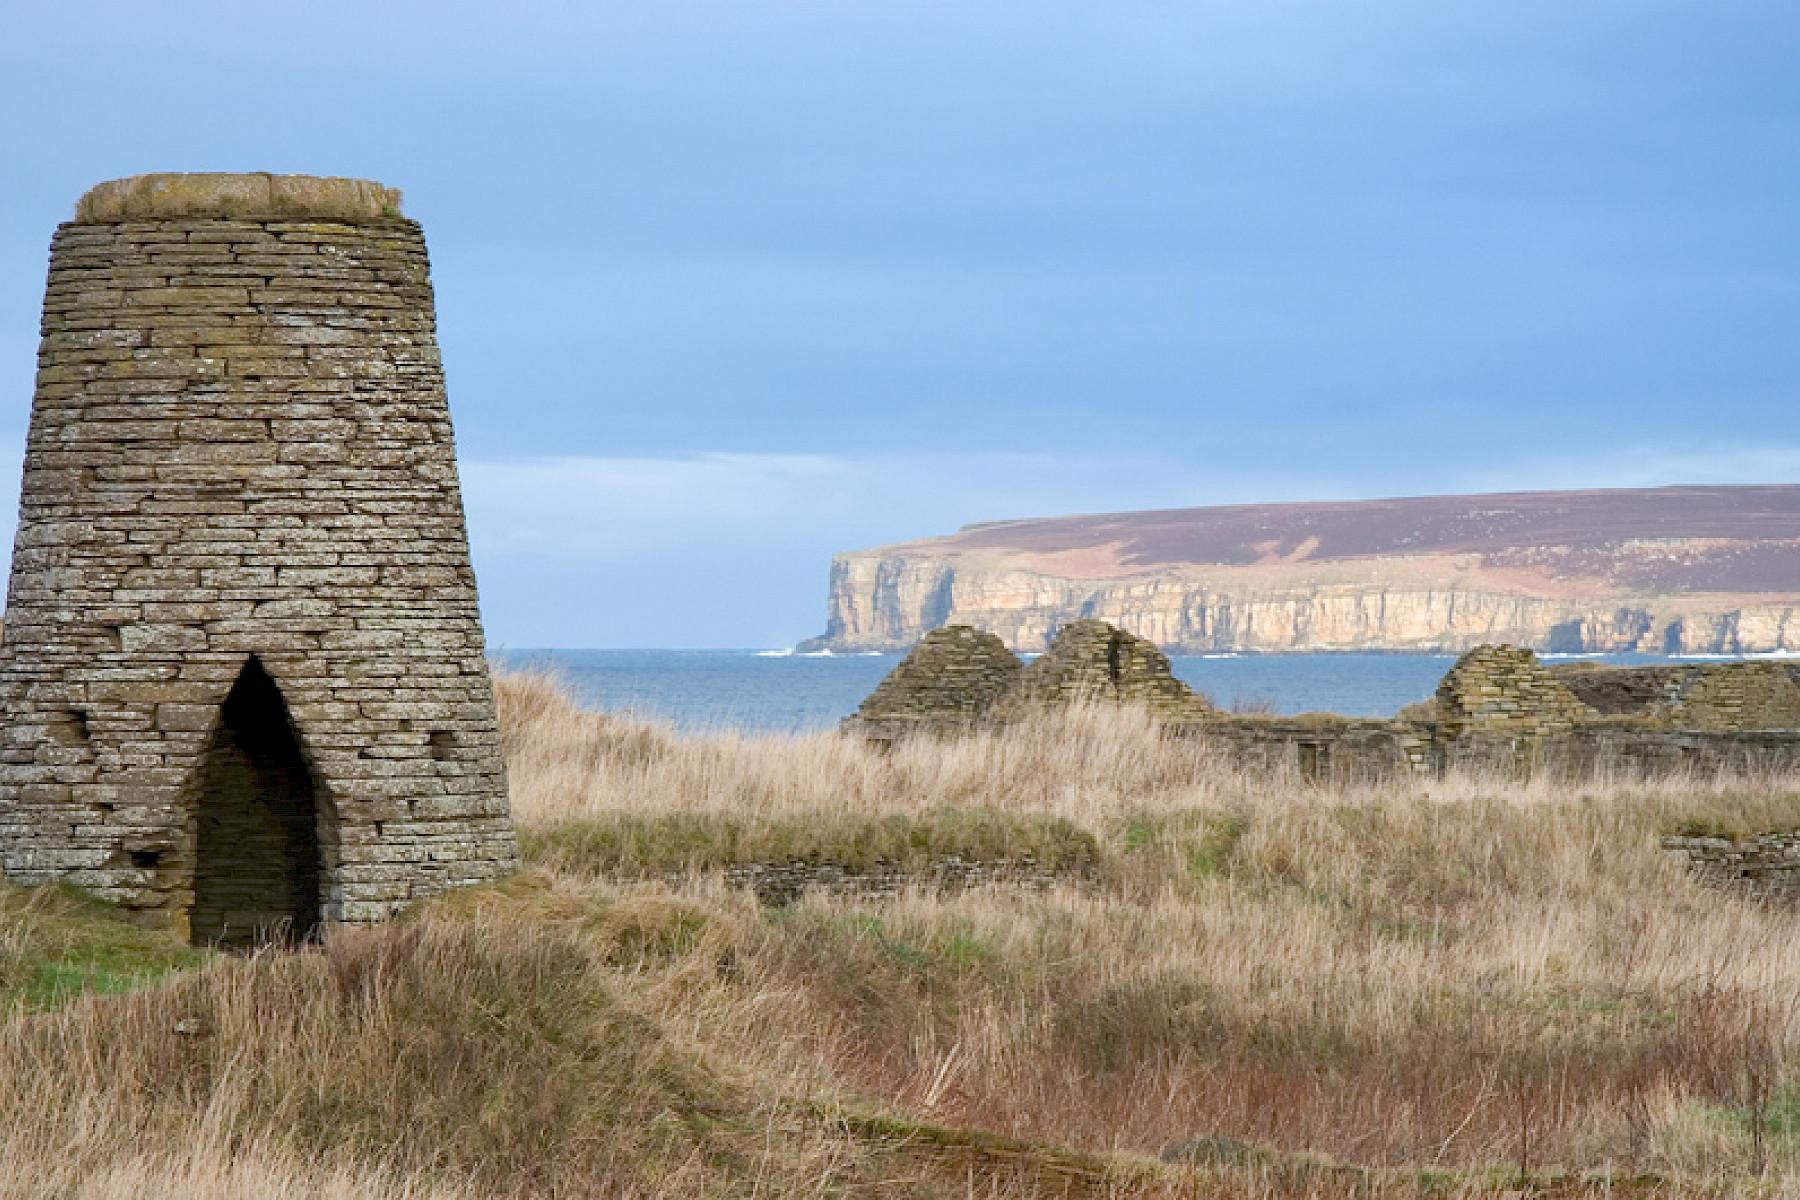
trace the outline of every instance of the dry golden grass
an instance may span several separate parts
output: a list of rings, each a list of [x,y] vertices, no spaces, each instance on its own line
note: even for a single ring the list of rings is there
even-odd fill
[[[1792,912],[1699,888],[1657,848],[1658,834],[1686,823],[1747,829],[1800,825],[1800,780],[1694,779],[1578,786],[1461,778],[1336,789],[1230,770],[1126,711],[1078,711],[1001,734],[878,750],[839,737],[689,737],[574,709],[552,680],[513,676],[498,681],[517,819],[538,863],[508,885],[443,898],[394,928],[339,933],[313,951],[217,961],[136,992],[15,1018],[0,1030],[0,1195],[459,1197],[610,1195],[1479,1195],[1518,1186],[1521,1168],[1543,1194],[1800,1194],[1800,1085],[1794,1069],[1800,987],[1800,923]],[[848,865],[994,853],[1012,839],[1038,859],[1082,846],[1060,883],[944,891],[920,885],[888,900],[822,895],[771,908],[704,869],[669,879],[668,863],[721,865],[787,855]],[[0,906],[0,946],[56,945],[46,904]]]

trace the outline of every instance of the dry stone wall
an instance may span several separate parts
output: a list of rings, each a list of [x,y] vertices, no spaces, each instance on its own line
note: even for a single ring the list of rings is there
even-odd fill
[[[1732,662],[1616,668],[1577,664],[1552,669],[1574,695],[1603,715],[1629,716],[1649,724],[1672,729],[1721,731],[1800,728],[1800,689],[1793,666],[1770,662]]]
[[[1625,716],[1642,717],[1663,703],[1671,683],[1688,668],[1677,664],[1661,664],[1641,667],[1613,668],[1596,662],[1557,663],[1549,668],[1555,676],[1577,699],[1603,716]]]
[[[1206,702],[1173,676],[1168,659],[1152,644],[1099,621],[1078,621],[1063,629],[1049,651],[1024,666],[996,635],[964,625],[943,626],[927,634],[843,724],[843,730],[884,742],[914,732],[953,733],[1014,721],[1044,709],[1081,702],[1143,704],[1162,720],[1194,719],[1212,711]]]
[[[1451,741],[1442,740],[1431,722],[1356,720],[1295,720],[1224,716],[1168,725],[1167,735],[1195,739],[1217,750],[1222,761],[1245,770],[1285,774],[1301,781],[1341,784],[1366,782],[1410,774],[1432,777],[1451,770],[1511,778],[1544,777],[1573,780],[1608,778],[1627,780],[1679,774],[1793,773],[1800,770],[1800,730],[1744,731],[1693,731],[1663,730],[1625,723],[1598,723],[1579,726],[1554,738],[1539,738],[1507,733],[1473,733]]]
[[[1435,695],[1440,740],[1454,740],[1470,733],[1503,733],[1542,738],[1566,734],[1577,724],[1598,715],[1580,700],[1527,649],[1503,645],[1480,646],[1463,654],[1441,681]]]
[[[1739,836],[1694,832],[1667,835],[1661,839],[1662,849],[1681,861],[1701,883],[1763,901],[1789,905],[1800,899],[1800,830],[1786,829]]]
[[[1160,719],[1192,719],[1211,713],[1211,706],[1173,675],[1169,659],[1152,643],[1100,620],[1073,621],[1058,632],[1048,650],[1025,667],[1013,688],[995,702],[994,716],[1009,720],[1040,709],[1078,703],[1140,704]]]
[[[1263,774],[1282,775],[1305,782],[1337,785],[1366,783],[1396,776],[1431,773],[1437,760],[1433,726],[1429,723],[1331,718],[1294,719],[1220,714],[1210,719],[1172,723],[1166,728],[1169,736],[1201,740],[1236,768]]]
[[[260,916],[208,918],[224,940],[262,935],[242,927],[280,918],[297,927],[383,918],[415,898],[513,870],[516,857],[437,344],[426,250],[419,226],[394,211],[397,194],[365,181],[259,176],[152,176],[101,186],[52,242],[38,375],[0,657],[0,839],[7,876],[24,884],[63,878],[177,928],[189,928],[199,884],[224,888],[215,912],[258,911],[258,872],[272,891],[294,887],[291,864],[315,856],[313,893]],[[243,847],[261,840],[279,848],[238,866],[206,858],[202,829],[222,818]],[[312,797],[266,803],[255,781],[285,755],[303,766]],[[221,719],[227,695],[261,672],[273,688],[232,730]],[[227,762],[258,745],[267,762]]]
[[[1800,691],[1789,668],[1770,661],[1703,665],[1677,678],[1655,718],[1672,728],[1702,730],[1750,730],[1800,727]]]
[[[1024,664],[994,635],[966,626],[950,625],[929,632],[883,680],[845,724],[845,729],[871,736],[890,737],[923,729],[946,731],[968,728],[985,718],[995,701],[1016,684]]]

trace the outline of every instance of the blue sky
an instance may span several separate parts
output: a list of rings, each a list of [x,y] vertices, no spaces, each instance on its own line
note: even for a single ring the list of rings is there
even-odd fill
[[[1800,9],[1792,4],[1645,0],[1475,5],[1370,0],[1066,3],[1055,0],[750,0],[638,3],[97,3],[8,12],[0,53],[0,444],[15,466],[28,415],[47,240],[84,189],[101,180],[152,170],[263,170],[364,176],[402,187],[432,249],[444,352],[489,639],[496,646],[778,646],[819,631],[831,552],[947,532],[970,520],[1177,505],[1498,489],[1800,480],[1800,205]]]

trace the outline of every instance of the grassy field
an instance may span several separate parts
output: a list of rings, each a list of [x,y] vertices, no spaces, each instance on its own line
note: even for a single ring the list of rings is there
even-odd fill
[[[526,872],[500,886],[442,898],[389,928],[341,933],[304,952],[213,958],[126,927],[101,907],[54,888],[0,896],[0,1195],[257,1197],[766,1196],[1800,1195],[1800,1078],[1795,1071],[1800,932],[1794,913],[1697,887],[1656,848],[1659,834],[1687,825],[1748,830],[1800,826],[1800,780],[1699,779],[1562,787],[1459,778],[1337,790],[1231,770],[1127,711],[1078,711],[994,735],[876,750],[842,738],[689,738],[576,710],[549,680],[511,676],[498,685]],[[773,868],[827,882],[789,904],[735,882]]]

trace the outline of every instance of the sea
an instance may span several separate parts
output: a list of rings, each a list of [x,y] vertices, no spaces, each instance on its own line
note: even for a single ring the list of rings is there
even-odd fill
[[[835,728],[901,659],[895,654],[808,654],[763,650],[508,650],[493,654],[502,670],[544,670],[560,678],[584,707],[629,715],[692,733],[735,731],[756,734],[800,734]],[[1387,717],[1410,703],[1428,698],[1455,659],[1453,654],[1334,653],[1330,654],[1225,654],[1171,657],[1174,674],[1222,708],[1283,714],[1323,711],[1349,716]],[[1548,655],[1545,660],[1580,659],[1624,665],[1672,660],[1634,655]]]

